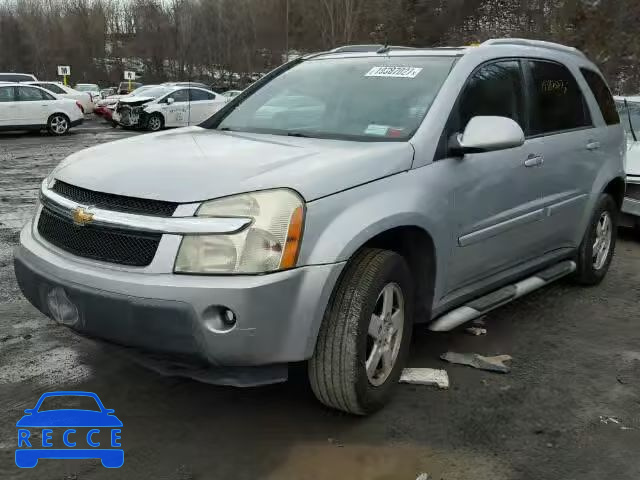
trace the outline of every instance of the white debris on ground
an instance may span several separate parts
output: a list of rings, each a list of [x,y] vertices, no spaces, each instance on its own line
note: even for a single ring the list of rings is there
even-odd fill
[[[429,480],[430,477],[429,476],[427,473],[422,473],[417,476],[416,480]]]
[[[631,427],[625,426],[621,420],[615,417],[610,417],[600,415],[599,419],[601,424],[614,424],[619,426],[621,431],[622,430],[635,430]]]
[[[476,336],[486,335],[487,331],[485,328],[475,327],[470,327],[465,330],[465,331],[471,335]]]
[[[470,366],[474,368],[501,373],[510,373],[510,367],[504,363],[512,360],[512,357],[508,355],[502,355],[490,357],[486,357],[475,353],[465,353],[447,352],[439,358],[448,362],[463,365]]]
[[[445,370],[426,368],[405,368],[402,373],[400,380],[400,383],[405,383],[418,385],[435,386],[441,389],[449,389],[449,380],[447,372]]]

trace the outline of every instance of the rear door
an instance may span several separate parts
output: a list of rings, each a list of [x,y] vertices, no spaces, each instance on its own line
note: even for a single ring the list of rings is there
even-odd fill
[[[221,95],[219,100],[213,92],[211,92],[197,88],[190,88],[189,91],[190,96],[189,113],[189,125],[198,125],[215,113],[225,103]]]
[[[528,98],[530,106],[528,155],[541,158],[539,173],[542,177],[541,193],[545,209],[547,239],[545,252],[576,247],[583,235],[578,231],[598,167],[602,139],[592,117],[584,93],[572,71],[563,64],[545,60],[527,60],[525,64],[527,73]]]
[[[15,98],[16,92],[15,86],[0,86],[0,127],[6,127],[16,125],[16,120],[18,103]]]
[[[455,236],[447,278],[447,291],[451,293],[525,262],[537,259],[545,248],[543,209],[540,199],[541,185],[540,169],[530,159],[531,147],[526,141],[523,146],[494,152],[467,154],[463,158],[453,157],[440,160],[448,163],[453,178],[457,178],[452,197]],[[463,131],[470,120],[477,116],[499,116],[514,119],[526,132],[526,122],[523,73],[520,60],[508,59],[484,64],[471,75],[449,119],[444,138],[449,138]]]

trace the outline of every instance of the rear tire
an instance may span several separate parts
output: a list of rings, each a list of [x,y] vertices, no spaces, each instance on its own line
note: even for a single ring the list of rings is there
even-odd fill
[[[372,413],[384,406],[389,400],[398,381],[408,353],[413,323],[414,291],[413,279],[404,258],[394,252],[376,249],[365,249],[350,261],[334,291],[326,311],[320,330],[314,354],[309,361],[308,369],[310,381],[314,394],[323,404],[352,414],[363,415]]]
[[[70,124],[69,118],[65,115],[60,113],[56,113],[51,115],[47,123],[47,129],[50,134],[58,136],[64,135],[69,132]]]
[[[598,200],[583,240],[579,248],[576,261],[577,267],[574,277],[576,283],[587,286],[598,285],[604,278],[609,268],[614,254],[617,236],[619,210],[615,201],[611,195],[602,193]]]

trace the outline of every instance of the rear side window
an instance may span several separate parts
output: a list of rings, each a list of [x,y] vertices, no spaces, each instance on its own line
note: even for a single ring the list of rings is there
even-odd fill
[[[530,136],[549,134],[592,126],[590,115],[585,102],[584,97],[576,80],[568,68],[558,63],[543,61],[528,61],[531,74],[530,96],[531,100]]]
[[[602,77],[596,72],[582,67],[581,71],[593,94],[596,99],[605,121],[607,125],[615,125],[620,123],[620,119],[610,90]]]
[[[493,63],[483,66],[471,76],[460,99],[458,110],[458,118],[452,131],[462,131],[474,116],[499,116],[511,118],[520,124],[524,130],[523,117],[523,105],[522,98],[523,84],[520,63],[514,60],[506,60]]]
[[[197,101],[212,100],[216,97],[213,93],[207,92],[203,90],[195,89],[191,89],[189,90],[190,96],[190,101]]]
[[[56,85],[51,83],[48,83],[44,84],[37,84],[40,86],[54,93],[59,94],[64,94],[65,92],[63,89]]]

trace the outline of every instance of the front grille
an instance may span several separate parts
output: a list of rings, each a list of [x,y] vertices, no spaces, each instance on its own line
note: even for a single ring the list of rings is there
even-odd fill
[[[632,199],[636,200],[640,200],[640,184],[628,183],[627,182],[626,189],[626,196]]]
[[[42,208],[38,224],[38,231],[43,238],[55,246],[78,256],[113,263],[132,266],[145,266],[150,264],[154,257],[161,238],[161,234],[138,232],[108,228],[92,225],[76,226],[70,218],[66,218],[46,208]]]
[[[103,209],[144,215],[157,216],[172,216],[176,209],[178,204],[173,202],[162,201],[137,198],[93,191],[79,187],[57,180],[52,189],[52,190],[62,196],[84,205],[95,206]]]

